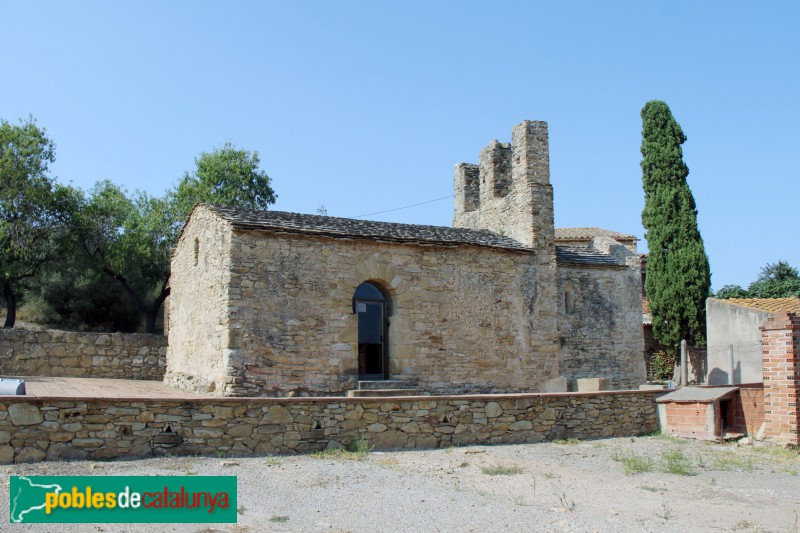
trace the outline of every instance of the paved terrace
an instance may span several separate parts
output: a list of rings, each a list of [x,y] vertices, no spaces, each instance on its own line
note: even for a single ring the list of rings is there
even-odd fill
[[[26,382],[26,398],[35,399],[70,399],[81,398],[129,400],[136,399],[187,399],[210,398],[212,396],[204,396],[183,391],[167,385],[159,381],[112,379],[63,377],[35,377],[18,377]]]

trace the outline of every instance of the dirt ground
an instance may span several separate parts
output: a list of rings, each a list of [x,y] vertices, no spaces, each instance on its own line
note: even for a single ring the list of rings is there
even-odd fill
[[[724,445],[653,436],[645,437],[519,445],[459,447],[440,450],[354,453],[338,451],[303,456],[244,458],[169,458],[108,462],[55,462],[4,467],[7,475],[238,475],[238,524],[58,525],[9,524],[8,480],[0,487],[0,531],[134,531],[227,532],[294,531],[324,532],[425,531],[437,532],[564,531],[683,531],[800,532],[800,452],[771,447]]]

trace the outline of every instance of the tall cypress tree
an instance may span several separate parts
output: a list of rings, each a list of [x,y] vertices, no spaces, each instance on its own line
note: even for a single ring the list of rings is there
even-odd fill
[[[695,201],[686,180],[689,170],[683,160],[682,145],[687,139],[665,102],[653,100],[645,104],[641,112],[643,124],[641,152],[645,203],[642,219],[649,250],[645,288],[650,303],[655,340],[666,347],[677,348],[682,338],[695,345],[705,343],[705,300],[710,290],[710,269],[697,223],[697,211]]]

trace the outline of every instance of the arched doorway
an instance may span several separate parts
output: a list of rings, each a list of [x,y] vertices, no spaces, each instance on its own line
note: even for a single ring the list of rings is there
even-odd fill
[[[388,379],[387,336],[387,325],[386,314],[387,300],[381,289],[369,282],[364,282],[357,287],[353,298],[354,311],[358,317],[358,364],[359,380],[367,381]]]

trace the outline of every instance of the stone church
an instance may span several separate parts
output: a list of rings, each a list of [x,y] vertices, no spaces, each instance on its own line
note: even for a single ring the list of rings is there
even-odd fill
[[[301,396],[342,395],[368,383],[400,385],[433,394],[538,392],[547,381],[573,385],[582,377],[606,378],[613,389],[635,388],[646,379],[643,358],[641,283],[635,238],[602,230],[588,232],[563,231],[559,240],[553,225],[553,194],[549,173],[548,131],[546,122],[526,121],[514,127],[511,144],[494,141],[480,152],[479,164],[458,164],[455,169],[455,211],[452,227],[400,224],[199,204],[191,212],[173,254],[169,316],[168,382],[185,390],[225,396]]]

